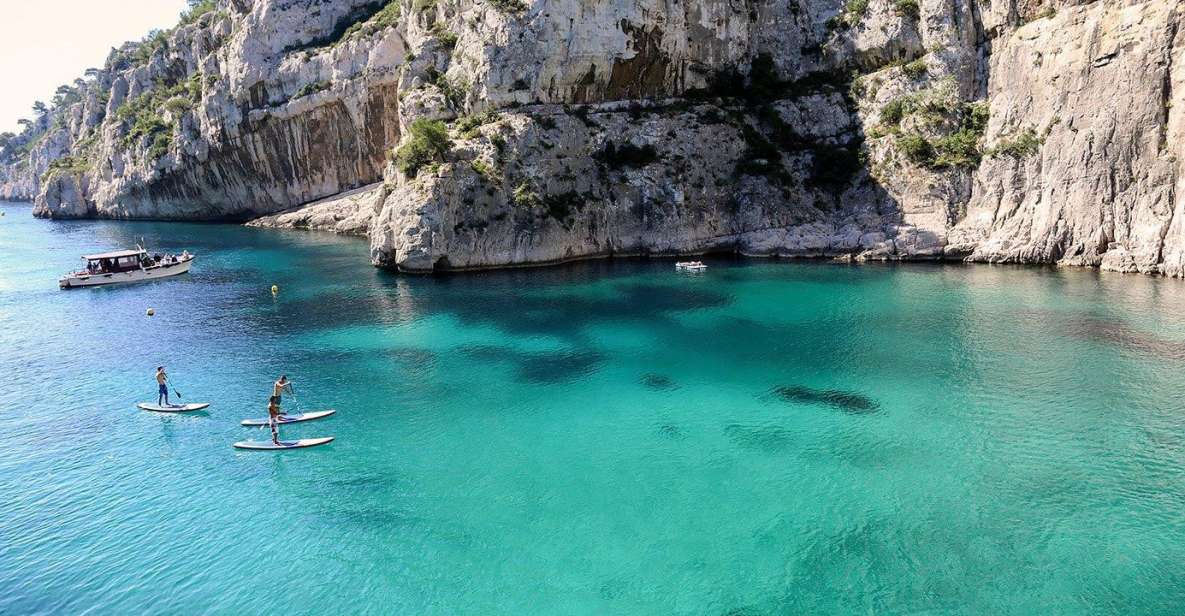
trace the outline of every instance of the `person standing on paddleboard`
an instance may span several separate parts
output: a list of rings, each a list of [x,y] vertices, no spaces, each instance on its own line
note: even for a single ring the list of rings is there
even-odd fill
[[[155,375],[158,385],[158,406],[161,406],[163,401],[163,405],[170,405],[168,397],[167,375],[164,366],[159,366]]]
[[[269,402],[268,411],[268,421],[272,436],[272,441],[274,445],[279,445],[278,425],[280,417],[279,395],[272,397]]]
[[[273,391],[269,403],[274,403],[278,410],[281,404],[281,399],[283,392],[293,393],[293,389],[290,381],[288,381],[286,375],[282,374],[279,378],[273,385]],[[282,415],[282,411],[277,412]]]

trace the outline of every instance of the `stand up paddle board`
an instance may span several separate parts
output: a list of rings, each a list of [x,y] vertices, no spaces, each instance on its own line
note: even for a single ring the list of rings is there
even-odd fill
[[[323,418],[334,414],[336,410],[332,409],[328,410],[307,412],[295,415],[281,415],[278,421],[280,425],[313,420]],[[269,422],[266,417],[261,419],[245,419],[241,421],[241,426],[267,426]]]
[[[311,447],[328,443],[334,440],[334,437],[323,437],[319,438],[314,438],[302,439],[294,441],[287,441],[281,440],[278,445],[270,441],[243,441],[234,443],[233,446],[240,449],[259,450],[284,450]]]
[[[146,411],[175,413],[190,412],[205,409],[211,405],[208,403],[173,404],[165,405],[160,405],[148,403],[138,403],[137,407]]]

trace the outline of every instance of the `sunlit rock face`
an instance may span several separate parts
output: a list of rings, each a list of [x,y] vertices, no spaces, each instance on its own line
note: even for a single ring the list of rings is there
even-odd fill
[[[1010,0],[928,0],[612,1],[547,0],[513,1],[220,0],[214,9],[167,33],[162,44],[117,49],[70,106],[52,111],[42,138],[23,159],[0,170],[0,197],[35,197],[42,216],[230,220],[264,218],[259,224],[369,235],[375,264],[415,272],[534,264],[615,255],[671,255],[722,251],[764,256],[1056,263],[1185,276],[1185,186],[1181,167],[1185,104],[1185,11],[1172,0],[1105,2]],[[411,127],[418,119],[444,122],[451,142],[413,172],[394,153],[416,140]]]

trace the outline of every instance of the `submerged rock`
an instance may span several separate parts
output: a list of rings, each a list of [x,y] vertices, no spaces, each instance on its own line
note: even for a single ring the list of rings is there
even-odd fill
[[[780,386],[773,390],[774,394],[784,401],[800,404],[818,404],[830,406],[851,414],[868,414],[877,412],[880,408],[880,404],[871,398],[855,392],[829,389],[818,389],[802,386]]]
[[[670,390],[678,388],[678,384],[668,376],[654,373],[648,373],[643,375],[641,380],[644,385],[649,388],[659,390]]]

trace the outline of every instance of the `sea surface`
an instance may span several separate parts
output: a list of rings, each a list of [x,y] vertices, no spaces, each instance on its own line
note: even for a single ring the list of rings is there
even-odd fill
[[[1082,270],[949,265],[844,265],[721,259],[702,274],[677,274],[669,261],[605,261],[547,268],[433,277],[400,276],[369,267],[366,241],[320,234],[198,224],[35,220],[28,205],[2,203],[0,222],[0,614],[1180,614],[1185,612],[1185,282]],[[142,238],[149,248],[198,254],[190,275],[126,287],[60,291],[55,281],[87,252],[132,246]],[[333,418],[282,428],[284,437],[336,436],[329,446],[281,453],[236,451],[231,443],[267,433],[238,426],[241,419],[264,416],[270,382],[284,372],[296,383],[287,409],[337,408]],[[154,367],[164,363],[185,401],[210,401],[208,413],[174,416],[138,411],[135,402],[155,399]]]

